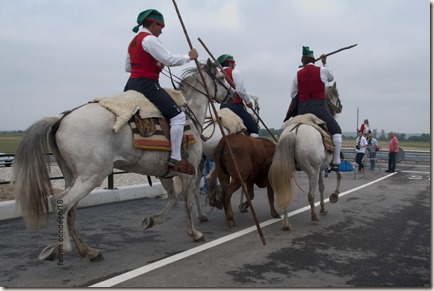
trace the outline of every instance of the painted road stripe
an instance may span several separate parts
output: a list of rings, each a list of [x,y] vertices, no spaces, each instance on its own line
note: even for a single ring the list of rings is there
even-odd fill
[[[111,287],[139,276],[162,267],[206,250],[219,245],[257,230],[256,226],[253,226],[237,232],[223,237],[200,246],[196,247],[147,265],[138,268],[109,279],[90,286],[88,287]],[[339,194],[339,197],[341,197],[364,188],[397,174],[397,172],[395,172],[382,177],[378,179],[358,187]],[[310,205],[306,206],[288,213],[288,217],[310,210]],[[263,227],[273,224],[277,222],[281,222],[282,219],[271,219],[259,224]],[[325,203],[330,202],[328,198],[324,200]],[[317,202],[314,206],[318,206],[321,202]]]

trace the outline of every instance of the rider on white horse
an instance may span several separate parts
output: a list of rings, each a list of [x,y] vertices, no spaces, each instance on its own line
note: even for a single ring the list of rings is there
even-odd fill
[[[304,67],[298,71],[296,76],[293,81],[291,89],[291,97],[294,98],[297,94],[299,95],[298,114],[312,113],[325,122],[328,130],[331,134],[335,149],[333,160],[331,166],[331,170],[337,170],[341,161],[340,156],[342,141],[342,132],[339,125],[328,109],[325,100],[325,87],[328,83],[333,81],[334,77],[331,70],[326,64],[327,57],[325,55],[321,55],[321,60],[323,67],[314,66],[315,58],[312,51],[307,47],[303,47],[303,54],[301,60]]]
[[[243,80],[241,74],[239,70],[235,69],[235,61],[232,55],[224,54],[217,58],[217,62],[221,65],[229,78],[228,83],[235,85],[235,89],[237,93],[234,100],[227,103],[222,103],[220,108],[229,108],[242,119],[251,137],[259,137],[259,129],[256,123],[251,114],[247,112],[244,106],[243,101],[244,101],[247,107],[252,108],[253,105],[249,95],[247,94],[243,84]]]
[[[164,48],[158,37],[161,33],[165,25],[163,15],[158,11],[154,9],[148,9],[139,14],[137,20],[137,24],[132,30],[137,33],[129,45],[125,68],[131,75],[123,91],[131,90],[135,90],[145,95],[162,113],[166,118],[170,120],[170,128],[171,154],[169,162],[169,167],[174,171],[189,174],[195,174],[195,168],[186,160],[181,158],[181,146],[186,118],[185,115],[170,96],[159,84],[159,74],[165,66],[178,66],[186,64],[190,61],[198,58],[198,54],[195,49],[191,49],[188,55],[174,55]],[[142,27],[139,32],[140,25]]]

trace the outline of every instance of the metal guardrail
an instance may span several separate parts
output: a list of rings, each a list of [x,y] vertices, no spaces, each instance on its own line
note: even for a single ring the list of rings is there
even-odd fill
[[[407,150],[403,150],[401,147],[397,157],[397,163],[404,162],[420,164],[431,164],[431,151]],[[355,159],[356,152],[354,148],[343,148],[342,151],[344,154],[346,159]],[[381,150],[377,152],[376,158],[380,160],[388,160],[388,150]]]

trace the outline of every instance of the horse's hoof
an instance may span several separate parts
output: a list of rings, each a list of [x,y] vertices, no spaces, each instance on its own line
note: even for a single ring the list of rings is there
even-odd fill
[[[198,242],[206,240],[205,239],[203,234],[199,232],[199,233],[193,240],[194,242]]]
[[[209,220],[208,219],[206,215],[204,214],[203,214],[199,217],[199,221],[201,222],[205,222]]]
[[[101,252],[97,250],[95,250],[89,253],[88,254],[89,261],[93,262],[97,262],[105,260],[104,259]]]
[[[39,259],[43,260],[47,260],[52,261],[58,258],[58,249],[50,245],[50,246],[45,247],[41,252],[38,257]]]
[[[292,228],[291,224],[288,223],[284,223],[282,228],[284,231],[288,231],[292,230]]]
[[[240,212],[248,212],[248,204],[245,202],[241,204],[240,203],[239,208]]]
[[[327,209],[323,208],[325,209],[321,209],[320,212],[320,214],[324,214],[323,215],[327,214],[328,210],[327,212]]]
[[[339,197],[337,193],[334,193],[330,195],[329,199],[331,203],[336,203],[338,201]]]
[[[312,216],[311,219],[311,221],[319,221],[320,220],[318,216]]]
[[[152,217],[147,217],[149,218],[145,218],[142,223],[142,228],[145,229],[151,228],[153,225],[154,224],[153,221]]]

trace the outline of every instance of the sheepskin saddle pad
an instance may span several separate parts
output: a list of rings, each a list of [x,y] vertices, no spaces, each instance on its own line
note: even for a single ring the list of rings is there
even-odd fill
[[[97,97],[90,102],[96,102],[105,108],[113,112],[116,117],[115,123],[113,127],[114,132],[118,132],[118,130],[128,123],[132,129],[134,138],[134,146],[137,148],[153,150],[161,150],[170,151],[171,149],[169,138],[170,129],[167,121],[157,107],[142,94],[134,90],[130,90],[111,97]],[[186,105],[186,101],[181,92],[173,89],[165,89],[178,105],[182,106]],[[188,122],[184,128],[184,136],[183,140],[188,144],[192,144],[196,142]]]
[[[325,149],[330,152],[334,152],[335,148],[335,147],[332,141],[330,133],[327,131],[327,127],[325,122],[317,117],[313,114],[307,113],[309,114],[298,115],[294,117],[291,118],[282,125],[282,128],[285,128],[292,124],[296,124],[297,126],[293,129],[297,130],[299,125],[303,124],[307,124],[312,126],[320,132],[322,136]]]
[[[228,108],[221,108],[217,113],[219,117],[223,127],[225,127],[229,132],[229,134],[234,134],[239,133],[247,129],[244,124],[242,119],[236,114],[231,110]],[[212,114],[213,120],[216,120],[214,114]]]
[[[90,102],[98,102],[100,105],[114,113],[116,117],[116,121],[112,129],[116,132],[130,120],[135,113],[139,112],[140,118],[162,118],[163,116],[156,106],[151,102],[142,94],[134,90],[130,90],[111,97],[97,97]],[[186,102],[185,98],[180,91],[172,89],[165,89],[179,106],[184,106]]]

